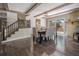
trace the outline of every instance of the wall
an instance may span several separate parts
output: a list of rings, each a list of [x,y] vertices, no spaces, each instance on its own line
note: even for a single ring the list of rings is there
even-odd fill
[[[68,35],[71,37],[73,37],[73,34],[77,25],[79,25],[79,23],[76,23],[73,21],[79,20],[76,18],[79,17],[79,11],[75,11],[75,12],[70,13],[70,18],[69,16],[70,19],[69,20],[71,21],[68,23]],[[74,22],[72,25],[72,23],[71,23],[70,22]]]
[[[78,10],[67,14],[65,14],[58,16],[47,19],[48,20],[52,20],[61,19],[65,19],[65,30],[66,32],[64,33],[68,35],[66,36],[73,37],[73,34],[75,30],[76,26],[79,26],[79,23],[75,23],[74,21],[78,20],[77,17],[79,17],[79,11]],[[72,24],[73,21],[74,23]]]
[[[69,11],[73,9],[74,9],[79,7],[79,4],[74,3],[60,8],[53,10],[47,13],[48,15],[54,15],[58,13],[65,12],[65,11]],[[39,15],[40,12],[38,12],[38,10],[40,11],[43,7],[42,5],[41,7],[39,6],[39,7],[37,7],[35,10],[32,11],[32,12],[31,11],[29,16],[26,16],[26,20],[31,20],[31,27],[36,27],[35,21],[36,22],[36,18],[34,17],[37,13],[38,12]],[[38,16],[39,19],[41,19],[41,26],[45,26],[44,22],[45,23],[45,21],[41,19],[42,18],[42,16],[41,17]],[[49,9],[49,8],[46,8],[46,9]],[[44,12],[44,9],[42,11]],[[47,4],[46,4],[47,5]],[[48,5],[49,6],[49,5]],[[52,5],[51,5],[52,6]],[[39,7],[40,7],[40,8]],[[39,8],[39,9],[38,8]]]
[[[30,20],[31,21],[31,25],[32,29],[34,27],[36,27],[36,23],[34,22],[36,22],[36,18],[33,17],[35,16],[29,15],[31,16],[26,16],[26,20]]]
[[[75,24],[73,24],[70,21],[73,21],[76,20],[79,15],[79,11],[74,11],[76,9],[79,8],[79,4],[75,4],[74,2],[73,4],[59,8],[55,10],[52,10],[52,11],[48,12],[48,14],[50,16],[50,18],[53,17],[53,19],[64,18],[66,19],[66,32],[68,36],[73,37],[73,33],[75,28],[78,24],[75,23]],[[63,14],[69,13],[69,14],[66,15],[65,17]],[[73,10],[74,12],[72,12]],[[69,12],[71,12],[70,14]],[[65,12],[67,12],[65,13]],[[69,20],[71,20],[69,21]]]
[[[18,13],[17,16],[20,20],[25,20],[26,16],[22,13]]]
[[[41,27],[46,27],[46,19],[44,18],[39,19],[41,20]]]
[[[9,25],[15,22],[16,20],[17,22],[17,13],[7,12],[7,23],[8,21],[7,25]]]

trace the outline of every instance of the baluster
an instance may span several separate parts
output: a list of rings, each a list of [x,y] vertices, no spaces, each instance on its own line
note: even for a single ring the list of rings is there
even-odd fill
[[[6,29],[6,38],[7,36],[7,27]]]
[[[11,35],[11,26],[9,26],[9,32],[10,34],[8,35]]]
[[[23,20],[21,20],[21,24],[22,24],[21,28],[25,27],[23,25]]]
[[[21,24],[19,19],[19,28],[21,28]]]
[[[15,25],[15,32],[16,30],[16,21],[14,25]]]
[[[18,22],[16,22],[17,29],[18,31]]]
[[[26,20],[25,22],[25,29],[26,27]]]
[[[14,25],[15,25],[15,32],[16,30],[16,21]]]
[[[5,39],[7,34],[6,32],[6,28],[4,29],[5,33]]]
[[[10,25],[9,28],[9,38],[11,33],[10,32]]]
[[[13,33],[13,26],[11,26],[11,33]]]
[[[16,29],[15,28],[15,24],[13,24],[14,26],[14,33]]]
[[[18,31],[18,23],[16,21],[16,27]]]
[[[3,26],[3,40],[6,40],[5,35],[5,28]]]
[[[9,28],[9,32],[11,35],[12,31],[12,25],[10,25]]]
[[[13,33],[15,31],[14,24],[13,25]]]
[[[9,26],[8,29],[8,37],[10,33],[9,32]]]
[[[17,21],[15,24],[16,30],[17,32]]]
[[[12,24],[12,34],[14,30],[13,25]]]
[[[10,34],[8,35],[11,35],[11,25],[9,28],[9,32]]]
[[[17,21],[18,25],[18,29],[19,27],[19,20]]]
[[[15,25],[13,23],[12,27],[13,25],[13,34],[15,30]]]
[[[19,23],[21,29],[22,25],[21,20],[20,19],[20,25]]]
[[[9,27],[7,29],[8,31],[8,35],[6,36],[9,36]]]
[[[8,32],[8,28],[6,28],[6,37],[7,39]]]

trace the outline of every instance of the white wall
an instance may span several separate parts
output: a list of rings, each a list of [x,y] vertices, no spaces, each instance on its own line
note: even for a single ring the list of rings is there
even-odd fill
[[[15,22],[16,20],[17,22],[17,13],[7,12],[7,23],[8,21],[7,25],[9,25]]]
[[[41,18],[41,27],[46,27],[46,19],[45,18]]]
[[[36,22],[35,24],[36,20],[34,17],[31,19],[31,27],[36,27]]]
[[[33,15],[29,15],[31,16],[26,16],[26,20],[31,20],[31,26],[32,28],[35,27],[36,23],[35,25],[36,20]]]

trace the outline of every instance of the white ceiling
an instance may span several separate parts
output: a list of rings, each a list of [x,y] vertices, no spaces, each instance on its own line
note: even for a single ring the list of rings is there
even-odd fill
[[[63,3],[44,3],[40,5],[31,12],[30,13],[30,14],[35,15],[37,15],[44,12],[55,8],[59,6],[65,4]]]
[[[65,4],[63,3],[41,3],[40,5],[30,12],[30,14],[34,16],[44,12],[55,8],[59,6]],[[8,3],[9,10],[17,11],[20,12],[24,12],[30,9],[35,3]]]
[[[34,3],[8,3],[9,10],[11,10],[21,12],[25,12],[26,11],[34,5]]]

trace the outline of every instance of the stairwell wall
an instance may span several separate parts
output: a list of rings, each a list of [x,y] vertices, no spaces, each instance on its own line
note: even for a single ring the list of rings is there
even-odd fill
[[[17,22],[17,13],[7,12],[7,26],[15,22],[16,20]]]

